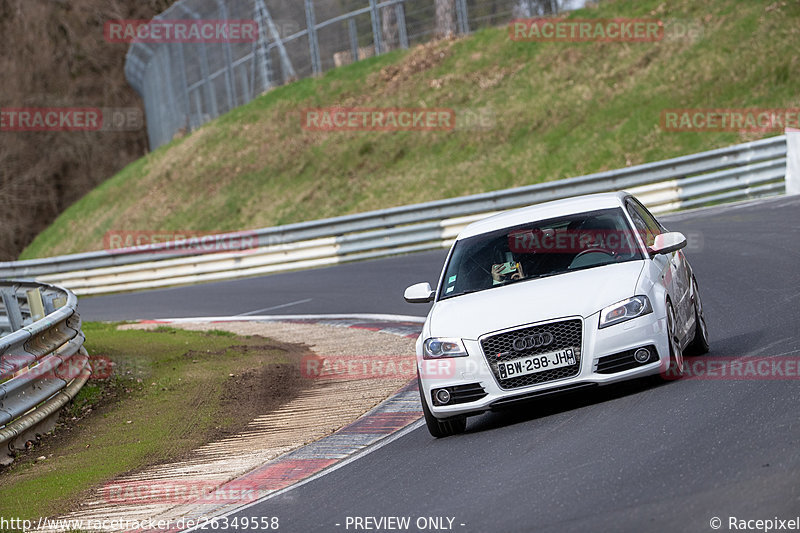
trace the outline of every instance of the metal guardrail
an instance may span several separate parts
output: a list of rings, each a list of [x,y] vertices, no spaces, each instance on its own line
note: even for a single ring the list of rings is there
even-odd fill
[[[179,243],[159,243],[128,252],[104,251],[17,262],[0,263],[0,277],[36,277],[41,281],[57,282],[83,295],[134,290],[229,279],[329,265],[344,262],[447,247],[468,223],[504,210],[577,195],[626,189],[639,197],[649,208],[658,213],[716,203],[776,195],[785,192],[786,135],[652,163],[528,186],[332,218],[261,229],[251,232],[257,241],[253,249],[234,252],[201,254],[175,250],[184,247]]]
[[[0,445],[6,449],[0,453],[0,463],[4,460],[7,451],[24,448],[25,441],[32,439],[36,434],[48,431],[53,425],[59,409],[76,395],[91,374],[88,355],[83,347],[84,336],[81,330],[81,321],[77,311],[77,299],[74,293],[60,287],[29,281],[0,281],[0,295],[2,299],[2,313],[0,317]]]

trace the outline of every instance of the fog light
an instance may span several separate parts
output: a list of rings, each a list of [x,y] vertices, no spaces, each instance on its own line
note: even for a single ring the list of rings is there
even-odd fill
[[[635,360],[639,363],[644,363],[648,361],[650,357],[650,351],[646,348],[640,348],[635,351],[634,356]]]
[[[442,405],[448,404],[451,398],[450,392],[446,389],[440,389],[435,392],[435,397],[438,403]]]

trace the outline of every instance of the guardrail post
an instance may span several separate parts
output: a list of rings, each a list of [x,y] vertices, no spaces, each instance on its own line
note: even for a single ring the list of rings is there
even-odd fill
[[[52,294],[44,294],[42,296],[44,308],[45,315],[50,314],[58,308],[54,305],[54,301],[56,296]]]
[[[26,290],[26,294],[32,322],[37,321],[45,317],[44,304],[42,298],[41,292],[39,288]]]
[[[800,130],[796,129],[786,129],[786,135],[787,149],[785,187],[787,195],[796,195],[800,194]]]
[[[3,303],[5,308],[11,330],[14,331],[21,329],[23,326],[23,320],[18,300],[14,291],[8,290],[3,290],[1,294]]]

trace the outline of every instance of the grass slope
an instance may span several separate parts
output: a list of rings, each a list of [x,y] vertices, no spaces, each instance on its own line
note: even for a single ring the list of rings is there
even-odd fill
[[[800,107],[795,75],[800,69],[800,2],[785,0],[616,0],[572,14],[577,18],[646,17],[692,24],[700,30],[692,37],[671,37],[656,43],[530,43],[509,41],[507,28],[483,30],[465,39],[437,43],[407,51],[397,51],[279,88],[136,161],[71,207],[24,251],[22,259],[102,249],[104,232],[111,230],[190,230],[223,231],[263,227],[530,184],[662,159],[773,135],[737,133],[666,133],[658,125],[663,108]],[[309,132],[300,128],[300,108],[335,105],[381,107],[422,106],[489,111],[495,117],[492,129],[443,132]]]
[[[89,322],[82,325],[87,337],[86,345],[91,355],[108,358],[115,363],[113,376],[106,379],[91,379],[63,412],[57,431],[17,459],[12,466],[0,471],[0,516],[27,519],[57,515],[76,508],[87,497],[89,488],[108,482],[123,473],[185,457],[188,452],[203,444],[242,430],[257,414],[264,414],[295,397],[303,386],[296,374],[296,366],[305,350],[257,337],[239,337],[223,331],[195,332],[162,327],[154,331],[118,331],[115,324]]]

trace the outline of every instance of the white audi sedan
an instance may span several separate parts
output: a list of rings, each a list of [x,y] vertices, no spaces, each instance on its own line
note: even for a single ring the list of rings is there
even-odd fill
[[[668,232],[638,200],[626,192],[574,197],[505,212],[468,225],[459,235],[449,252],[436,291],[427,282],[414,285],[405,290],[405,300],[414,303],[434,302],[416,345],[421,399],[428,429],[435,438],[464,432],[468,416],[546,395],[597,386],[657,374],[671,380],[682,376],[684,369],[683,353],[701,354],[708,351],[707,330],[695,276],[681,249],[686,246],[686,238],[678,232]]]

